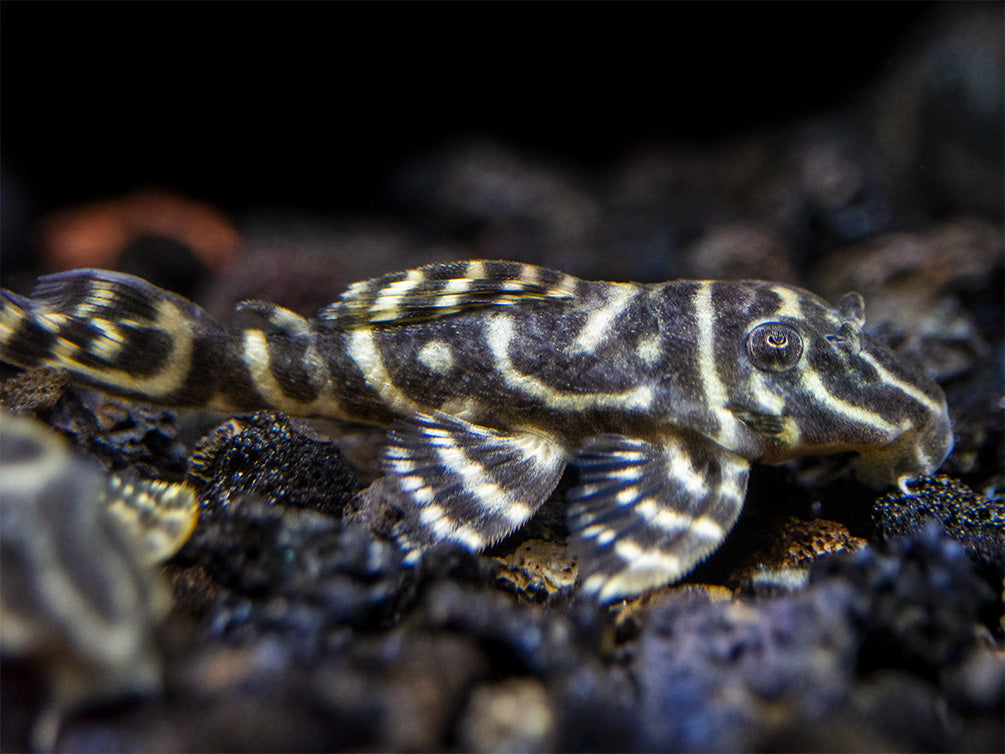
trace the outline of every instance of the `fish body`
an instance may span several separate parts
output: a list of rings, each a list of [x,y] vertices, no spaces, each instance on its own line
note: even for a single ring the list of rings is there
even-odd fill
[[[477,552],[521,527],[550,495],[568,462],[580,467],[579,483],[568,492],[569,518],[585,590],[608,602],[678,579],[722,543],[742,507],[750,462],[776,464],[803,455],[856,451],[861,476],[877,485],[935,472],[952,448],[952,433],[943,393],[936,384],[863,332],[864,302],[850,293],[835,308],[802,288],[761,281],[675,281],[659,284],[591,282],[532,265],[478,260],[424,267],[355,284],[311,320],[266,302],[245,302],[237,308],[232,330],[224,329],[194,304],[133,277],[91,269],[42,277],[29,300],[5,292],[0,317],[0,357],[14,364],[63,367],[87,385],[169,405],[208,406],[233,412],[276,408],[297,416],[326,417],[387,426],[382,492],[402,511],[398,540],[414,551],[446,539]]]
[[[154,629],[170,607],[170,589],[154,565],[170,557],[183,545],[198,517],[195,492],[185,485],[106,474],[97,463],[73,456],[68,445],[52,430],[36,421],[0,411],[0,561],[4,573],[0,585],[0,650],[5,658],[29,660],[38,665],[46,682],[46,702],[32,730],[33,744],[40,751],[53,749],[64,713],[81,706],[161,689],[161,671]]]

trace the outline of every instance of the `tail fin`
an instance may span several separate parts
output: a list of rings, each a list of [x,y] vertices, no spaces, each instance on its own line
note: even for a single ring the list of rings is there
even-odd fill
[[[169,405],[200,405],[210,400],[216,391],[215,378],[230,335],[195,304],[133,276],[100,270],[76,270],[39,278],[30,299],[0,290],[0,360],[25,367],[42,366],[60,367],[72,373],[77,380],[111,392],[137,396]]]

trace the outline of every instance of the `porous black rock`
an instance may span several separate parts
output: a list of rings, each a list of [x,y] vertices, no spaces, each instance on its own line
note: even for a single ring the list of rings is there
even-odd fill
[[[210,633],[240,644],[266,634],[278,636],[308,656],[333,641],[342,641],[339,626],[369,627],[388,623],[395,613],[399,593],[409,572],[401,567],[401,553],[394,544],[375,537],[358,522],[334,518],[314,511],[276,506],[257,496],[241,494],[222,507],[205,510],[191,539],[173,561],[175,568],[197,568],[200,577],[191,582],[176,579],[176,597],[186,611],[202,616]]]
[[[783,721],[806,715],[817,716],[848,694],[854,666],[855,642],[846,588],[837,585],[759,603],[712,602],[695,592],[672,596],[655,610],[642,633],[632,668],[639,684],[640,726],[637,745],[641,750],[720,751],[749,749],[753,743]]]
[[[880,498],[876,503],[874,515],[878,535],[885,539],[921,535],[934,520],[971,553],[987,561],[1002,561],[1005,545],[1005,498],[991,490],[985,495],[979,495],[962,482],[944,475],[918,479],[911,483],[909,492],[892,492]]]
[[[645,750],[710,751],[742,750],[883,749],[899,751],[986,749],[994,744],[987,732],[1001,726],[1001,676],[994,678],[973,663],[991,657],[981,620],[997,593],[978,573],[961,545],[934,528],[916,538],[820,559],[811,568],[810,587],[792,594],[756,600],[713,602],[699,592],[674,592],[653,609],[642,630],[630,669],[638,684],[639,727],[630,747]],[[828,741],[823,731],[842,731]],[[891,708],[907,710],[906,714],[890,715]],[[941,715],[927,714],[938,709],[949,711]],[[922,711],[924,726],[914,719]]]
[[[944,534],[939,526],[931,525],[916,537],[894,540],[884,550],[864,548],[849,557],[823,560],[811,570],[811,581],[840,579],[854,587],[858,596],[853,604],[855,620],[862,637],[857,659],[858,672],[870,672],[884,668],[901,669],[926,678],[933,678],[943,669],[959,662],[976,640],[979,619],[996,603],[1001,607],[995,586],[983,579],[962,545]]]
[[[189,479],[200,489],[205,508],[212,509],[226,505],[237,495],[249,493],[286,507],[306,508],[333,515],[341,515],[360,486],[356,475],[335,445],[308,436],[295,428],[288,418],[275,412],[259,412],[252,415],[231,420],[214,429],[197,444],[190,459]]]
[[[572,668],[577,660],[578,631],[567,615],[558,610],[514,601],[502,591],[476,589],[454,581],[444,581],[430,588],[410,619],[430,631],[456,633],[475,639],[490,659],[492,669],[499,675],[542,675]]]
[[[0,391],[0,403],[16,413],[30,415],[45,422],[69,439],[73,444],[97,459],[109,470],[132,469],[143,476],[180,481],[184,474],[187,452],[178,439],[174,414],[170,411],[80,387],[71,386],[65,373],[46,368],[36,368],[22,371],[4,382]]]

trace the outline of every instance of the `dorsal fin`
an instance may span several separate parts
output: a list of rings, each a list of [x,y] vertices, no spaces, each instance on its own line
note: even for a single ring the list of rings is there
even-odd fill
[[[527,301],[568,299],[575,296],[578,279],[564,273],[532,265],[513,262],[476,260],[425,266],[376,278],[351,285],[339,300],[321,311],[317,318],[325,326],[337,329],[352,329],[370,326],[388,326],[432,319],[477,308],[518,304]]]

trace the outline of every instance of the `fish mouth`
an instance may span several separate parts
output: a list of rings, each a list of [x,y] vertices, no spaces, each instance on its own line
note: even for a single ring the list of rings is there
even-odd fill
[[[865,483],[877,488],[895,484],[906,491],[905,483],[919,477],[932,475],[940,468],[953,449],[954,439],[948,411],[944,408],[941,414],[935,415],[928,424],[904,432],[893,442],[885,446],[860,451],[856,464],[856,476]]]

